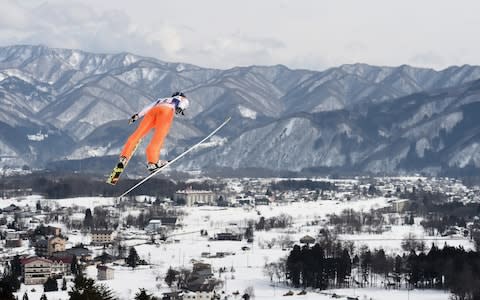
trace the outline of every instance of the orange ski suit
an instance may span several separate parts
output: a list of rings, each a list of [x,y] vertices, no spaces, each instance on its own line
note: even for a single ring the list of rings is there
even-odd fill
[[[135,131],[129,137],[120,155],[125,157],[129,160],[138,144],[145,135],[152,129],[154,129],[154,133],[150,142],[146,149],[146,155],[148,163],[156,163],[159,161],[160,153],[164,140],[170,129],[174,116],[175,111],[172,107],[165,105],[158,105],[149,109]]]

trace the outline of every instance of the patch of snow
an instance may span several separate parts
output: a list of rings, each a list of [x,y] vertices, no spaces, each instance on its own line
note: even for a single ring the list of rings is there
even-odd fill
[[[47,138],[48,138],[48,134],[42,134],[41,132],[37,132],[39,133],[28,135],[27,134],[27,139],[31,141],[42,141]]]
[[[205,142],[199,145],[198,148],[208,148],[212,147],[221,146],[225,144],[228,140],[228,138],[224,137],[217,136],[213,136],[208,142]]]
[[[11,77],[15,77],[29,83],[33,83],[34,81],[34,79],[30,76],[19,70],[15,69],[5,69],[4,71],[3,69],[4,75]]]
[[[430,144],[427,138],[423,138],[419,140],[418,140],[416,144],[416,152],[418,156],[422,158],[424,157],[424,153],[426,149],[430,149]]]
[[[177,73],[178,72],[183,72],[181,71],[185,70],[185,66],[182,64],[178,64],[176,68]]]
[[[472,162],[473,162],[475,166],[480,166],[480,153],[479,155],[480,148],[480,144],[478,143],[473,143],[465,147],[457,152],[455,154],[449,161],[449,166],[452,167],[454,166],[462,168],[466,167],[466,166]]]
[[[48,92],[49,91],[48,88],[42,86],[38,86],[37,84],[36,89],[37,89],[43,92]]]
[[[134,63],[138,61],[138,58],[136,56],[129,54],[128,53],[125,57],[123,62],[124,66],[127,66]]]
[[[330,96],[326,98],[321,100],[319,105],[316,106],[312,111],[312,112],[316,112],[331,111],[338,110],[344,108],[344,104],[337,98],[332,96]]]
[[[76,51],[72,51],[72,52],[68,60],[69,65],[76,69],[78,69],[82,60],[83,60],[83,55]]]
[[[101,146],[96,147],[94,146],[85,146],[75,150],[74,152],[67,157],[67,159],[82,159],[88,157],[94,157],[103,156],[107,154],[108,146],[103,147]]]
[[[142,76],[142,78],[147,80],[151,81],[158,77],[159,77],[159,72],[157,69],[145,68],[141,68]]]
[[[445,129],[449,133],[457,124],[463,120],[463,112],[454,112],[449,114],[429,121],[418,126],[414,126],[409,130],[402,134],[402,137],[411,137],[417,139],[424,137],[432,138],[438,136],[441,129]]]
[[[379,135],[383,137],[387,137],[387,139],[390,135],[388,132],[380,129],[379,128],[378,133]]]
[[[338,132],[339,130],[341,133],[345,133],[349,138],[351,136],[352,130],[347,124],[343,123],[342,123],[340,124],[339,124],[337,128],[338,128]]]
[[[282,132],[282,135],[287,136],[289,136],[291,133],[293,129],[296,124],[295,124],[297,119],[292,119],[290,120],[289,120]]]
[[[238,108],[241,115],[243,117],[251,119],[256,119],[257,115],[257,114],[258,113],[253,110],[248,108],[241,105]]]

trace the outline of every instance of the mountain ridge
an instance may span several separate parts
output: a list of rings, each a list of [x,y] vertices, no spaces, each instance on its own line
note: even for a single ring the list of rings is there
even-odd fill
[[[480,95],[480,67],[467,65],[450,67],[439,71],[402,65],[397,67],[381,67],[358,63],[335,67],[322,71],[289,68],[284,65],[235,67],[227,70],[205,68],[183,63],[172,63],[128,53],[98,54],[77,50],[25,45],[0,47],[0,128],[11,133],[0,135],[0,166],[26,165],[43,168],[53,161],[114,157],[133,128],[125,124],[128,117],[159,96],[167,96],[174,90],[184,90],[193,101],[185,118],[177,118],[165,146],[165,155],[174,155],[212,129],[227,116],[232,116],[232,123],[218,134],[223,145],[200,151],[180,162],[178,170],[225,168],[262,168],[280,171],[325,170],[339,172],[401,173],[418,172],[441,174],[464,169],[470,172],[480,167],[480,157],[475,153],[480,141],[477,133],[480,129],[474,120]],[[61,148],[63,141],[70,145]],[[15,158],[1,158],[14,154]],[[142,156],[143,145],[138,152]]]

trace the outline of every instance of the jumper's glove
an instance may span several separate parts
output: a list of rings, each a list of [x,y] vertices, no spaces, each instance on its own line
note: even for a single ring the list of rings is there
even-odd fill
[[[129,120],[129,124],[131,124],[135,122],[139,117],[138,114],[134,114]]]
[[[176,114],[179,114],[184,115],[184,110],[182,108],[178,107],[177,106],[175,110]]]

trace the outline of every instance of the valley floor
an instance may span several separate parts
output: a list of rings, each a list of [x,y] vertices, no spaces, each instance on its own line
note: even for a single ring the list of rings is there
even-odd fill
[[[254,209],[207,207],[192,207],[184,208],[186,214],[182,221],[184,227],[176,232],[165,242],[150,243],[150,237],[141,231],[130,229],[130,239],[123,241],[126,245],[135,247],[141,258],[151,265],[138,267],[134,269],[119,265],[110,265],[114,270],[114,279],[100,282],[111,288],[120,299],[132,299],[141,287],[158,296],[170,290],[164,281],[164,277],[169,267],[178,268],[192,268],[192,262],[201,261],[211,264],[215,277],[225,281],[221,291],[223,299],[241,299],[231,294],[237,291],[241,294],[249,287],[253,288],[256,299],[278,299],[290,290],[296,294],[286,299],[332,299],[332,293],[344,300],[347,296],[362,299],[409,299],[436,300],[449,299],[451,293],[435,290],[389,290],[378,288],[358,288],[317,291],[307,290],[307,295],[297,295],[300,290],[291,288],[280,283],[273,284],[264,273],[263,268],[266,263],[275,261],[288,255],[288,250],[275,246],[270,249],[265,246],[266,242],[283,235],[288,235],[295,241],[307,234],[315,237],[321,225],[307,226],[308,221],[325,218],[327,214],[338,213],[347,208],[366,211],[387,205],[387,199],[382,197],[354,201],[342,202],[329,201],[309,202],[298,202],[282,205],[259,206]],[[207,230],[210,237],[229,228],[245,226],[250,219],[258,219],[260,215],[269,218],[284,213],[293,217],[293,228],[264,231],[256,231],[254,244],[243,241],[213,241],[199,234],[200,229]],[[401,252],[401,239],[410,232],[428,238],[420,225],[392,225],[391,230],[379,235],[364,234],[358,235],[340,235],[341,239],[354,240],[356,247],[365,244],[373,248],[383,247],[387,252]],[[97,205],[112,205],[115,199],[98,197],[54,200],[40,200],[44,203],[57,203],[61,206],[83,206],[92,208]],[[434,242],[440,247],[445,243],[455,246],[461,245],[468,249],[472,248],[471,242],[466,238],[431,237],[427,244]],[[34,206],[39,197],[33,196],[22,199],[12,199],[0,201],[0,206],[5,207],[13,203],[20,206]],[[17,294],[20,299],[28,288],[29,299],[38,300],[42,294],[42,286],[23,286]],[[70,247],[79,242],[89,243],[89,236],[62,228],[69,238]],[[69,299],[66,291],[46,293],[49,300]],[[221,251],[228,255],[218,258],[206,258],[206,253],[214,254]],[[96,279],[96,266],[88,266],[87,275]],[[31,249],[25,247],[15,251],[33,254]],[[96,256],[104,251],[101,247],[92,247]],[[224,267],[228,271],[220,274],[219,269]],[[127,214],[136,214],[134,210]],[[250,249],[241,250],[244,246]]]

